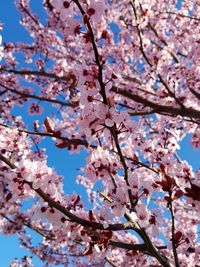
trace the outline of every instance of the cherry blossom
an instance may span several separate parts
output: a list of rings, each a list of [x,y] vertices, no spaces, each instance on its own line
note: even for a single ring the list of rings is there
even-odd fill
[[[198,266],[200,259],[199,228],[200,192],[200,171],[195,169],[182,155],[182,141],[189,136],[192,144],[188,149],[199,149],[200,144],[199,131],[200,114],[199,69],[199,35],[200,7],[197,1],[156,1],[142,0],[138,1],[56,0],[44,0],[43,6],[46,13],[46,20],[31,10],[31,0],[16,0],[16,6],[21,16],[21,24],[31,36],[29,44],[24,41],[13,43],[0,41],[0,196],[0,232],[6,235],[18,234],[19,244],[41,260],[44,266],[158,266],[173,267]],[[75,178],[68,170],[68,162],[63,161],[61,150],[74,156],[74,164],[77,172]],[[26,256],[21,259],[13,259],[11,267],[33,266],[32,259]],[[48,152],[48,141],[55,146],[55,164],[50,164]],[[56,157],[66,168],[62,177],[56,166]],[[83,153],[86,159],[81,167],[76,165]],[[36,245],[33,241],[34,237],[30,232],[38,236],[40,240]],[[75,188],[70,189],[75,181],[81,190]]]

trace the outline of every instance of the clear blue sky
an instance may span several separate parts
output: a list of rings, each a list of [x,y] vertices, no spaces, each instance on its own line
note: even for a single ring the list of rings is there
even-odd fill
[[[66,150],[57,150],[53,142],[47,140],[42,143],[46,146],[49,157],[48,159],[49,165],[55,167],[61,175],[62,174],[65,178],[65,188],[68,193],[75,191],[80,194],[82,194],[83,190],[81,186],[77,186],[74,181],[75,177],[77,173],[76,169],[84,165],[84,160],[86,153],[82,153],[78,155],[69,155]],[[20,16],[17,12],[14,4],[14,0],[2,0],[0,3],[0,22],[5,23],[3,34],[3,41],[30,41],[29,35],[18,22]],[[5,237],[0,234],[0,267],[7,267],[14,257],[20,258],[28,254],[27,251],[19,247],[17,238],[15,236],[9,237]],[[179,154],[181,158],[187,160],[195,169],[199,168],[200,164],[200,151],[193,151],[189,143],[190,143],[190,136],[187,136],[183,141],[181,145],[181,150]],[[43,1],[36,0],[34,1],[30,1],[34,3],[33,8],[38,11],[40,15],[44,17],[44,14],[41,10],[41,5]],[[16,108],[15,113],[23,116],[28,123],[28,118],[25,111],[22,112],[19,108]],[[39,267],[42,266],[41,262],[36,259],[34,259],[35,266]],[[36,235],[33,235],[36,243],[38,239]]]

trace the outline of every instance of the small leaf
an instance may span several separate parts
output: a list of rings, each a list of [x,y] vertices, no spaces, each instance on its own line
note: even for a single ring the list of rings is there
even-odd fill
[[[188,193],[185,193],[186,196],[192,198],[193,200],[200,201],[200,187],[196,185],[191,183],[191,188],[186,188],[186,192]]]
[[[48,133],[53,133],[54,132],[54,128],[51,120],[49,117],[47,117],[44,122],[44,124]]]
[[[175,200],[179,198],[184,195],[183,191],[181,190],[177,190],[175,194],[174,195],[173,200]]]
[[[135,162],[138,162],[139,160],[137,155],[135,153],[133,159]]]
[[[89,248],[86,249],[84,253],[84,256],[89,255],[91,255],[93,252],[93,248],[92,250],[93,247],[91,243],[90,242]]]
[[[182,232],[180,231],[178,231],[174,233],[174,238],[177,245],[181,240],[183,236]]]
[[[105,236],[108,237],[106,238],[110,240],[112,237],[112,231],[107,231],[106,233],[105,231]]]
[[[39,126],[39,120],[35,120],[34,122],[33,129],[34,127],[34,132],[38,132]]]
[[[93,214],[92,210],[89,210],[89,218],[90,222],[93,222],[94,220]]]
[[[68,144],[64,139],[62,142],[56,143],[56,147],[61,148],[65,148],[69,145]]]
[[[74,206],[75,206],[79,203],[80,199],[81,199],[79,195],[78,194],[74,202]]]
[[[159,169],[161,173],[166,174],[165,170],[165,166],[161,163],[160,165],[160,169]]]
[[[12,197],[12,193],[10,192],[9,192],[6,197],[6,201],[9,201]]]

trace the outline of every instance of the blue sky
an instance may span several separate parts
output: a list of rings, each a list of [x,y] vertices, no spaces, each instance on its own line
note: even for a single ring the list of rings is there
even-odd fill
[[[77,186],[74,181],[77,174],[77,169],[84,165],[86,153],[82,152],[81,154],[77,155],[69,155],[65,149],[61,150],[57,149],[52,141],[46,140],[42,144],[47,148],[48,160],[49,165],[55,167],[61,175],[65,176],[65,188],[68,193],[75,191],[79,194],[83,194],[83,189],[81,186]],[[17,12],[13,0],[2,0],[0,3],[0,22],[5,23],[4,29],[2,34],[3,36],[3,41],[20,41],[20,40],[29,42],[31,40],[28,34],[18,22],[20,16]],[[3,267],[9,266],[9,263],[16,257],[20,258],[27,254],[27,251],[19,247],[18,242],[16,236],[12,237],[7,237],[0,235],[0,266]],[[200,165],[200,150],[195,151],[191,149],[190,142],[190,136],[188,136],[181,142],[181,149],[179,152],[180,157],[188,161],[195,168],[193,169],[198,169]],[[42,0],[30,1],[34,3],[34,5],[32,5],[34,10],[38,11],[40,15],[45,19],[44,13],[41,10]],[[15,113],[18,115],[22,115],[28,123],[28,118],[25,111],[22,112],[19,108],[15,108]],[[34,259],[35,265],[39,267],[43,265],[36,259]],[[36,243],[38,239],[36,235],[34,235]],[[37,117],[32,118],[37,120]]]

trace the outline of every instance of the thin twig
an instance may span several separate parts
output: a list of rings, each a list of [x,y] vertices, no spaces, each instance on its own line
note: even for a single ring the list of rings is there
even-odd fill
[[[78,105],[73,103],[68,103],[54,99],[49,99],[44,97],[33,95],[26,93],[21,92],[14,89],[10,88],[5,85],[0,83],[0,87],[2,87],[7,90],[13,93],[21,96],[25,98],[29,98],[36,99],[40,101],[50,102],[51,103],[58,104],[62,106],[76,107]]]
[[[124,89],[118,88],[120,87],[113,86],[111,90],[116,93],[128,98],[136,102],[145,105],[143,106],[147,106],[156,110],[155,114],[156,113],[161,114],[167,114],[175,116],[179,115],[183,117],[186,117],[196,119],[200,119],[200,111],[192,108],[183,107],[185,108],[183,109],[179,107],[175,107],[166,105],[162,105],[158,103],[154,102],[151,101],[138,95],[132,94],[131,92]]]
[[[54,73],[46,72],[44,70],[42,71],[36,71],[23,69],[19,70],[13,69],[8,69],[2,66],[1,65],[0,70],[6,71],[5,72],[17,74],[24,76],[24,75],[28,75],[32,76],[31,75],[39,77],[41,76],[42,77],[50,78],[61,81],[68,82],[71,80],[71,79],[66,76],[59,76]]]
[[[175,264],[176,267],[180,267],[179,261],[178,258],[176,242],[175,237],[175,220],[173,208],[172,203],[172,201],[170,201],[169,204],[169,208],[171,216],[172,223],[171,227],[172,241],[172,246],[174,258]],[[169,196],[171,200],[171,193],[169,193]]]

